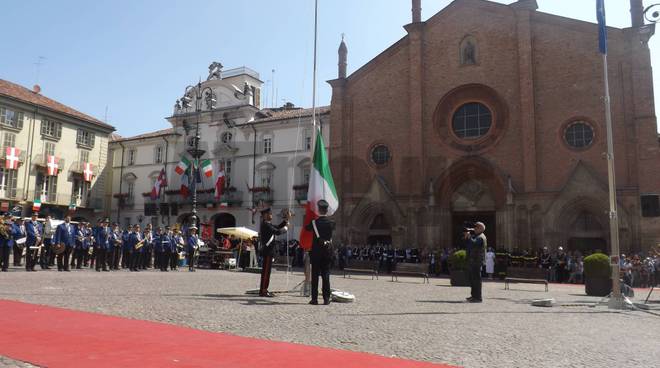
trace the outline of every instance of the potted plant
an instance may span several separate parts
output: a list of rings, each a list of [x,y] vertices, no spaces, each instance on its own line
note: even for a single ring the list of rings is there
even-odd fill
[[[460,250],[453,253],[449,258],[450,281],[451,286],[469,286],[467,275],[467,256],[465,250]]]
[[[585,290],[586,294],[592,296],[608,296],[612,289],[610,261],[608,256],[602,253],[595,253],[583,259],[584,261],[584,268]]]

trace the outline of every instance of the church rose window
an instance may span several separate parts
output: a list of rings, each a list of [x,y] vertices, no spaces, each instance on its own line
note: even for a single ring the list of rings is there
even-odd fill
[[[588,147],[592,144],[594,137],[594,132],[592,127],[588,123],[581,121],[576,122],[572,123],[565,129],[564,138],[566,142],[569,146],[573,148],[580,149]]]
[[[452,121],[452,126],[454,134],[461,139],[477,139],[487,134],[490,129],[492,122],[492,114],[488,107],[480,103],[468,103],[461,106],[454,114]]]
[[[390,152],[388,147],[384,145],[377,145],[372,149],[371,154],[371,159],[374,164],[379,165],[384,165],[388,163],[390,159]]]

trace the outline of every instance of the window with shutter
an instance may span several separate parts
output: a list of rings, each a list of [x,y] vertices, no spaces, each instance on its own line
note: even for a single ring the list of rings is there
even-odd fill
[[[648,194],[646,195],[641,195],[641,201],[642,217],[660,217],[660,195]]]

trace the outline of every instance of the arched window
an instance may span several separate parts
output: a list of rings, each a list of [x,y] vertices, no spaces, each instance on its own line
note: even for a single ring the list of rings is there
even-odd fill
[[[589,147],[592,143],[594,139],[594,131],[590,124],[584,121],[575,121],[567,126],[564,133],[564,138],[567,144],[571,147],[577,149],[583,149]]]
[[[460,45],[460,65],[473,65],[477,64],[477,55],[478,57],[477,48],[477,44],[476,39],[472,36],[466,36],[463,40]]]

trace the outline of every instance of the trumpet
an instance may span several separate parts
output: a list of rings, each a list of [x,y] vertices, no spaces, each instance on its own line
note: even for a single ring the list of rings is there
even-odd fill
[[[145,239],[142,240],[135,245],[135,250],[138,250],[144,245]]]

